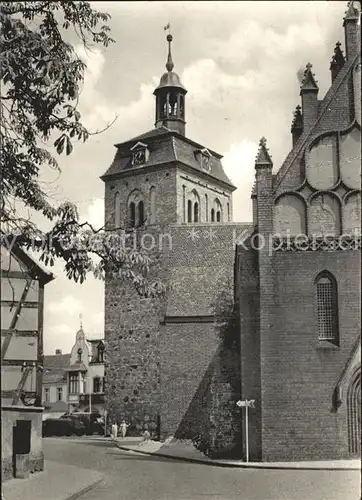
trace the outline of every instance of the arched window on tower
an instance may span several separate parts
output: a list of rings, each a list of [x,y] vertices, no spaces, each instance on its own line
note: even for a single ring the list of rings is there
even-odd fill
[[[184,119],[185,114],[184,113],[185,108],[184,105],[184,96],[182,95],[181,94],[179,98],[180,100],[180,118]]]
[[[222,222],[223,219],[222,214],[222,206],[219,200],[216,198],[214,201],[213,205],[214,215],[214,220],[211,221],[214,222],[216,218],[216,222]]]
[[[144,214],[144,203],[141,199],[138,204],[138,226],[139,226],[143,225],[145,221]]]
[[[144,194],[138,189],[134,189],[130,194],[127,201],[128,211],[128,226],[131,228],[135,228],[141,226],[145,221],[145,215]]]
[[[135,203],[133,202],[132,201],[129,205],[129,213],[128,215],[129,219],[129,223],[131,227],[135,227],[136,219],[136,212]]]
[[[192,222],[192,204],[191,200],[188,200],[188,222]]]
[[[215,222],[215,211],[213,207],[211,210],[211,222]]]
[[[337,282],[333,275],[327,271],[320,273],[315,281],[316,289],[318,332],[318,337],[320,341],[328,341],[339,346],[338,302]]]
[[[175,93],[170,93],[169,96],[169,104],[170,106],[169,111],[170,109],[169,115],[172,116],[177,116],[177,94]]]
[[[194,205],[194,222],[199,222],[199,206],[198,202],[195,202]]]

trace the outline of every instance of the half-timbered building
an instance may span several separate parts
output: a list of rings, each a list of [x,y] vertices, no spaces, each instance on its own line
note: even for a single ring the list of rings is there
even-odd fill
[[[41,403],[43,358],[43,326],[44,286],[54,279],[53,275],[41,268],[27,252],[15,245],[9,251],[5,246],[1,247],[1,390],[2,416],[2,475],[4,479],[23,475],[43,469],[44,463],[42,444],[42,416],[43,410]]]

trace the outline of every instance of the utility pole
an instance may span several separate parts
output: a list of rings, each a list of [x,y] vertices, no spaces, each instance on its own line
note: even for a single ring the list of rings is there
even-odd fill
[[[245,435],[246,453],[246,457],[245,461],[249,463],[249,439],[248,418],[248,408],[255,408],[254,403],[255,405],[255,400],[250,400],[244,399],[246,400],[240,400],[235,404],[240,408],[244,407],[245,409]]]

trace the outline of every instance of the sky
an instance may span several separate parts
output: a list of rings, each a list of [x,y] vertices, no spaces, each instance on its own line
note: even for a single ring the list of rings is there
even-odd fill
[[[172,51],[175,68],[188,92],[186,96],[186,135],[191,139],[223,155],[223,165],[228,176],[237,187],[234,196],[234,221],[251,222],[250,192],[254,179],[254,161],[260,137],[265,136],[274,163],[273,172],[277,171],[291,147],[290,127],[295,106],[300,104],[300,77],[307,63],[311,61],[319,86],[319,99],[323,98],[330,85],[329,65],[335,44],[339,40],[344,45],[343,17],[347,3],[343,1],[305,1],[279,2],[273,1],[173,2],[91,2],[93,8],[111,14],[111,35],[116,42],[107,48],[95,47],[86,53],[78,43],[75,50],[87,65],[80,101],[83,122],[92,131],[101,130],[117,116],[117,120],[106,132],[91,136],[87,142],[77,144],[69,157],[59,156],[61,175],[48,174],[50,196],[55,203],[67,200],[77,203],[82,218],[100,228],[103,224],[104,210],[103,205],[104,185],[100,178],[110,165],[116,151],[114,145],[154,128],[154,90],[165,70],[167,54],[164,26],[170,21],[173,38]],[[69,281],[64,274],[62,262],[51,269],[57,278],[45,287],[44,354],[53,354],[56,348],[69,353],[80,325],[80,313],[86,335],[90,338],[104,337],[104,283],[90,277],[81,285]]]

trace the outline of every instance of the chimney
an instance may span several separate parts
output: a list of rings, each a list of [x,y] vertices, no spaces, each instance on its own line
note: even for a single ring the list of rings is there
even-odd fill
[[[302,102],[303,131],[305,133],[309,132],[316,120],[318,115],[318,93],[319,89],[314,75],[311,70],[312,66],[310,63],[308,63],[304,72],[304,76],[302,81],[300,94]]]
[[[301,111],[301,106],[299,105],[295,108],[293,120],[291,127],[292,139],[292,146],[294,147],[300,136],[302,135],[303,131],[303,119]]]
[[[358,24],[359,17],[360,15],[359,11],[355,6],[353,1],[349,1],[348,9],[345,14],[343,25],[345,33],[345,44],[346,56],[347,60],[352,60],[357,54],[359,50],[360,44],[360,27]]]
[[[62,350],[60,349],[56,349],[55,352],[56,355],[62,355]]]
[[[332,59],[330,64],[331,76],[332,83],[345,63],[345,59],[341,49],[340,50],[341,43],[337,42]]]

